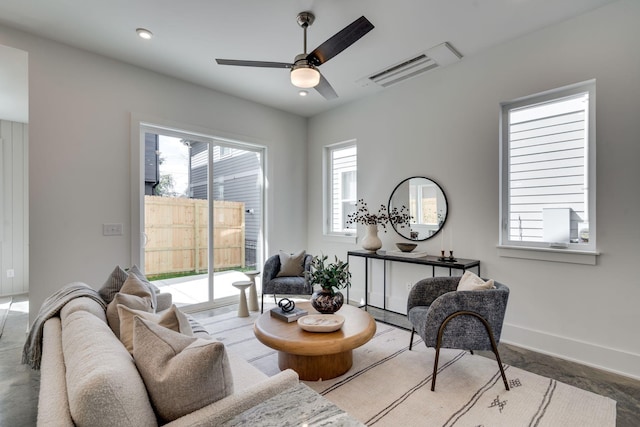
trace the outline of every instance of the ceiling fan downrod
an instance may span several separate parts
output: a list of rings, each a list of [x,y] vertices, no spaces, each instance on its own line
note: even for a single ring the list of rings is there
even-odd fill
[[[308,26],[312,25],[316,17],[310,12],[306,11],[307,12],[302,12],[297,15],[297,22],[303,29],[304,36],[303,39],[303,51],[306,56],[307,52],[307,30]]]

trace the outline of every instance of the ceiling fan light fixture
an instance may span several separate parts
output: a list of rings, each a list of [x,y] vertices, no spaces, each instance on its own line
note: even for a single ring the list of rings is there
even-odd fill
[[[291,82],[294,86],[305,89],[308,88],[312,88],[318,85],[320,81],[320,74],[318,70],[313,67],[309,65],[302,65],[298,66],[294,66],[291,71],[290,78],[291,76]]]

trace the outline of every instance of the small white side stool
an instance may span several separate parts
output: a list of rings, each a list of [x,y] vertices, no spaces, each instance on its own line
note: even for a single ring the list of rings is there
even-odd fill
[[[244,273],[252,282],[252,286],[249,288],[250,292],[248,304],[250,311],[259,311],[257,292],[257,287],[256,278],[261,272],[257,270],[251,270],[253,271],[248,271]]]
[[[237,316],[240,317],[249,317],[249,313],[247,303],[246,294],[245,290],[254,283],[250,281],[238,281],[232,283],[232,287],[233,286],[240,290],[239,302],[239,306]]]

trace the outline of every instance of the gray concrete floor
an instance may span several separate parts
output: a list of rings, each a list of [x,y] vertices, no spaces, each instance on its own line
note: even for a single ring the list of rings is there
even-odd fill
[[[13,297],[13,302],[5,323],[3,333],[0,339],[0,426],[14,427],[35,426],[36,422],[37,406],[40,376],[39,371],[34,371],[26,365],[21,364],[22,349],[25,341],[28,322],[28,302],[25,296]]]
[[[640,425],[640,381],[621,376],[502,343],[498,347],[503,362],[598,394],[610,397],[617,402],[617,427],[636,427]],[[34,371],[20,363],[22,348],[25,340],[28,320],[28,307],[26,296],[14,297],[14,303],[5,323],[4,332],[0,340],[0,426],[9,426],[13,427],[32,426],[36,425],[37,404],[40,378],[39,371]],[[406,316],[397,315],[398,319],[392,319],[390,314],[383,320],[389,323],[397,323],[406,326]],[[238,308],[231,306],[207,311],[206,316],[224,313]],[[492,352],[479,352],[483,356],[494,358]]]

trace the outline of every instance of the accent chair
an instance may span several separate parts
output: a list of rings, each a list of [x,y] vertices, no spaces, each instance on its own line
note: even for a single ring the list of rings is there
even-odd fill
[[[264,311],[264,303],[265,295],[273,294],[275,302],[277,295],[312,295],[313,291],[313,286],[309,283],[305,273],[310,271],[311,263],[313,256],[302,251],[296,254],[290,254],[280,251],[279,254],[269,257],[265,263],[262,275],[262,290],[261,313]]]
[[[412,325],[412,330],[409,349],[412,350],[413,336],[417,332],[427,347],[434,347],[436,352],[433,370],[431,390],[435,390],[440,348],[449,348],[469,350],[473,355],[473,350],[491,350],[495,355],[506,390],[509,388],[497,347],[500,337],[509,294],[509,287],[494,281],[495,288],[479,290],[457,290],[461,277],[433,277],[418,281],[410,291],[407,304],[408,319]]]

